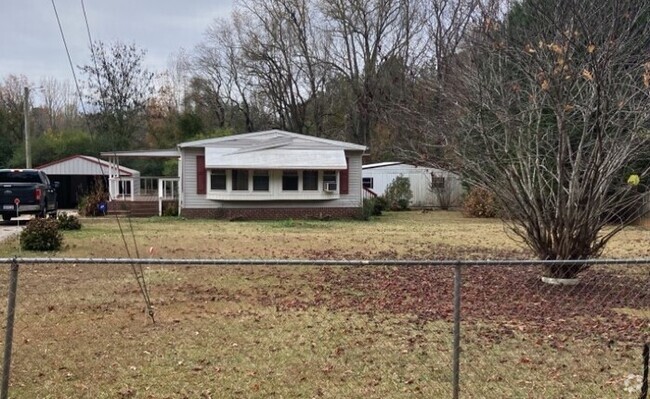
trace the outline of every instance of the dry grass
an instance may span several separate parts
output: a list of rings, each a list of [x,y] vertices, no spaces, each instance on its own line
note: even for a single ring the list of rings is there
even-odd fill
[[[366,303],[362,312],[356,304],[372,297],[381,304],[383,295],[406,296],[418,293],[407,291],[388,292],[364,281],[365,269],[290,267],[148,267],[146,273],[158,319],[154,326],[145,319],[141,297],[128,266],[37,265],[21,267],[11,392],[13,397],[37,398],[274,398],[435,398],[450,397],[451,326],[447,317],[423,319],[417,312]],[[509,238],[499,221],[466,219],[453,212],[389,214],[371,222],[233,222],[154,219],[133,221],[139,251],[144,257],[153,246],[155,257],[284,258],[389,258],[530,256],[514,241]],[[598,335],[558,333],[549,339],[549,331],[513,328],[503,333],[504,320],[465,320],[462,365],[462,397],[483,398],[521,397],[526,398],[636,397],[623,391],[625,376],[640,371],[635,342]],[[85,220],[81,232],[65,232],[66,249],[56,256],[124,257],[124,249],[114,219]],[[625,230],[608,249],[608,256],[647,257],[648,230],[636,227]],[[17,240],[0,245],[0,257],[17,254]],[[647,309],[616,309],[618,313],[647,319]],[[426,306],[450,309],[450,298]],[[406,279],[411,275],[387,269],[386,275]],[[0,293],[6,292],[6,274],[0,275]],[[491,307],[489,301],[476,301],[473,305]],[[358,283],[342,286],[346,280],[357,278]]]
[[[189,258],[318,258],[326,257],[381,258],[439,258],[444,257],[489,258],[513,256],[526,257],[532,256],[519,240],[511,235],[500,221],[495,219],[467,219],[457,212],[441,212],[417,212],[389,213],[370,222],[348,221],[298,221],[288,220],[272,222],[237,222],[206,220],[181,220],[165,218],[133,219],[132,224],[137,248],[134,247],[129,223],[123,219],[122,224],[132,256],[138,251],[144,257],[149,256],[149,248],[154,247],[154,257]],[[80,231],[66,232],[66,248],[55,256],[81,256],[106,257],[127,256],[114,218],[83,220],[84,228]],[[613,239],[605,252],[605,257],[650,257],[650,228],[632,225]],[[20,253],[17,237],[0,247],[0,256],[12,256]],[[23,256],[42,256],[41,253],[22,253]]]

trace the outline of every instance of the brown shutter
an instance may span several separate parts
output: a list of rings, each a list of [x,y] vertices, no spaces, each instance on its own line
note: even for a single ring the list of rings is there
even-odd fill
[[[341,170],[340,175],[340,194],[348,194],[349,192],[349,160],[350,159],[346,158],[346,168],[345,170]]]
[[[205,158],[204,154],[196,156],[197,190],[197,194],[206,194],[206,177]]]

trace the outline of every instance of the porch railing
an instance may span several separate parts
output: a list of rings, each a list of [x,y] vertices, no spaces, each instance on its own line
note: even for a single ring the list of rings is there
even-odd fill
[[[362,194],[363,199],[368,199],[375,198],[379,195],[371,189],[367,187],[363,187]]]

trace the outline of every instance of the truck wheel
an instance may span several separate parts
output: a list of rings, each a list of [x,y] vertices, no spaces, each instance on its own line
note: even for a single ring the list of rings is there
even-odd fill
[[[2,214],[2,219],[3,221],[7,221],[11,220],[12,216],[9,214]]]

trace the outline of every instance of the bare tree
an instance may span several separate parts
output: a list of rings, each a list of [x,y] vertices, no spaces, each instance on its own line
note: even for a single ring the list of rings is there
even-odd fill
[[[49,77],[41,80],[40,85],[40,89],[43,106],[47,115],[47,130],[56,131],[72,127],[79,124],[78,111],[78,99],[77,95],[69,81],[60,81],[54,78]]]
[[[24,97],[23,93],[24,87],[31,86],[28,80],[25,76],[9,75],[0,82],[0,167],[8,167],[15,150],[24,139],[23,131],[24,115],[23,111]]]
[[[240,16],[248,15],[241,39],[245,69],[268,104],[270,111],[276,119],[279,127],[302,133],[322,134],[323,107],[320,94],[328,76],[329,65],[324,61],[326,43],[318,38],[312,21],[320,16],[310,0],[275,0],[271,1],[247,0],[241,2]]]
[[[476,34],[468,55],[471,59],[463,73],[468,92],[461,104],[465,114],[465,134],[460,138],[458,150],[464,162],[465,177],[475,184],[489,189],[505,211],[505,220],[513,231],[542,259],[560,259],[579,260],[574,264],[548,267],[547,276],[557,278],[572,278],[586,267],[580,260],[598,256],[610,239],[626,225],[622,219],[605,230],[606,224],[638,203],[637,188],[626,183],[627,176],[632,173],[639,175],[642,182],[647,179],[650,138],[650,66],[648,52],[650,48],[650,4],[644,1],[622,0],[615,2],[604,0],[527,0],[512,9],[504,23],[488,19]]]
[[[351,90],[349,102],[353,111],[349,113],[351,137],[354,141],[366,144],[370,142],[373,130],[378,117],[375,111],[379,68],[384,61],[394,58],[401,58],[405,60],[405,54],[411,54],[410,47],[413,43],[412,39],[418,29],[413,29],[412,21],[416,21],[415,13],[418,8],[412,7],[410,1],[390,0],[335,0],[319,2],[325,19],[324,28],[331,42],[329,57],[337,75],[342,78]]]
[[[15,144],[22,142],[23,138],[23,126],[24,116],[23,112],[24,96],[24,87],[30,87],[30,83],[25,76],[9,75],[4,80],[0,86],[0,108],[3,112],[2,131],[3,135],[7,138],[10,143]]]
[[[254,131],[260,127],[255,114],[254,82],[247,73],[246,64],[241,43],[244,39],[244,27],[246,22],[241,14],[234,12],[230,20],[220,19],[215,20],[208,28],[206,32],[206,39],[197,48],[197,55],[194,62],[196,75],[206,81],[217,97],[213,100],[217,102],[215,112],[225,108],[235,109],[244,118],[244,131]],[[237,115],[223,115],[228,116],[230,124],[234,124]]]
[[[64,100],[60,82],[54,78],[51,77],[42,79],[40,84],[43,101],[43,105],[47,113],[48,119],[48,129],[52,131],[56,130],[60,116],[64,106]]]
[[[458,176],[450,172],[442,170],[438,172],[432,173],[429,179],[429,189],[437,202],[438,207],[443,210],[449,210],[456,202],[458,198],[458,194],[455,187],[458,182]]]
[[[459,122],[462,112],[456,105],[464,90],[464,81],[457,71],[464,61],[463,50],[468,46],[467,35],[485,19],[497,19],[500,15],[497,10],[505,9],[505,0],[423,0],[424,34],[427,40],[424,55],[417,64],[410,68],[415,77],[403,97],[394,99],[384,114],[388,123],[398,130],[409,132],[401,137],[401,145],[397,148],[396,155],[413,163],[441,168],[456,168],[459,164],[454,152],[454,134],[460,127]]]
[[[144,112],[148,99],[153,93],[154,88],[152,83],[154,75],[145,68],[143,64],[146,52],[131,44],[116,42],[107,46],[102,41],[91,44],[91,64],[82,66],[81,70],[87,75],[88,99],[97,112],[98,131],[108,135],[108,142],[114,148],[128,148],[133,145],[134,140],[141,139],[143,135],[144,119]]]
[[[191,62],[191,55],[183,47],[180,50],[169,57],[167,70],[168,84],[173,95],[175,106],[178,111],[182,111],[184,98],[188,90],[189,84],[191,77],[191,71],[192,67]]]

